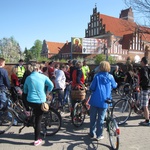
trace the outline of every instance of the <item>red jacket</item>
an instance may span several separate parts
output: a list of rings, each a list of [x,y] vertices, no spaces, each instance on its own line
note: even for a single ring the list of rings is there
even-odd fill
[[[72,87],[76,87],[80,88],[81,86],[79,85],[84,84],[84,77],[83,73],[81,69],[76,69],[73,71],[72,78]]]
[[[11,84],[15,86],[20,86],[20,84],[18,78],[16,74],[11,74]]]
[[[54,68],[52,67],[48,67],[48,73],[50,80],[52,77],[53,75],[54,77]]]

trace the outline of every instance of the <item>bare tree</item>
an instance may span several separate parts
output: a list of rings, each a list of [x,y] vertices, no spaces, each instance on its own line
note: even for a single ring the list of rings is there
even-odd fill
[[[134,11],[138,13],[143,14],[143,17],[147,19],[149,26],[150,24],[150,0],[124,0],[125,4],[129,7],[131,7]]]

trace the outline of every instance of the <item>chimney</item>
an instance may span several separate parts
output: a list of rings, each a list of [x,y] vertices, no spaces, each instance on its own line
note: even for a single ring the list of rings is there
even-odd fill
[[[133,22],[134,22],[133,12],[131,7],[127,9],[121,11],[119,18]]]

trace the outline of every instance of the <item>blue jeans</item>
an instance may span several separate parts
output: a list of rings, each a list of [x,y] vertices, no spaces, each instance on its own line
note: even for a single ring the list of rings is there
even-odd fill
[[[7,104],[7,100],[6,93],[4,91],[0,91],[0,109],[5,108],[6,108]]]
[[[64,90],[60,90],[59,92],[58,90],[58,96],[59,102],[61,103],[61,107],[63,105],[64,97]]]
[[[71,85],[66,85],[66,87],[64,93],[64,102],[65,104],[68,103],[69,99],[70,89],[71,91],[70,86]]]
[[[96,135],[98,139],[101,135],[102,136],[103,131],[103,127],[105,116],[107,109],[105,108],[100,108],[92,106],[90,106],[90,133],[93,137],[96,133]]]
[[[7,101],[6,93],[4,91],[0,91],[0,109],[5,108],[7,108],[7,104],[10,105]],[[17,121],[18,120],[14,119],[14,125],[17,125]],[[9,112],[8,115],[10,118],[12,117]],[[2,112],[1,111],[1,113],[2,113]],[[0,115],[1,115],[1,114],[0,113]]]

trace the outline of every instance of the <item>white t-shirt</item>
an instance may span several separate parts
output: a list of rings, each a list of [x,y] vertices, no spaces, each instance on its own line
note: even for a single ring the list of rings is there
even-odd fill
[[[66,87],[66,81],[65,83],[66,79],[64,71],[58,69],[58,70],[55,71],[56,78],[55,79],[55,87],[58,88],[62,88],[64,90]]]

